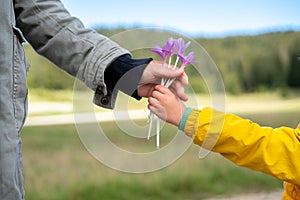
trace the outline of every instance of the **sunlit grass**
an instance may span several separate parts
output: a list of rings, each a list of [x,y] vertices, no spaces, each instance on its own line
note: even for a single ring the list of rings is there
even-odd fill
[[[225,195],[235,193],[251,193],[281,189],[283,183],[267,175],[236,166],[217,154],[212,153],[202,161],[197,158],[199,148],[193,145],[186,151],[182,157],[169,167],[155,172],[143,174],[129,174],[116,171],[105,166],[90,155],[81,142],[74,125],[63,125],[61,126],[31,127],[25,127],[22,132],[26,199],[35,200],[76,200],[105,199],[109,200],[120,199],[143,199],[147,200],[166,199],[202,199],[216,195]],[[235,96],[227,96],[227,109],[264,125],[276,127],[281,126],[297,127],[300,117],[299,99],[298,95],[288,98],[283,98],[276,93],[250,94]],[[114,122],[101,123],[102,128],[106,130],[108,138],[119,147],[130,151],[147,152],[155,149],[154,138],[150,141],[130,137],[121,132]],[[44,91],[34,90],[30,102],[54,102],[58,101],[72,104],[72,91],[60,91],[57,95],[55,91]],[[160,145],[165,146],[173,137],[174,127],[166,126],[164,134]],[[128,109],[144,109],[147,104],[146,100],[140,102],[130,99],[128,105]],[[91,104],[93,93],[79,93],[79,97],[83,99],[83,105]],[[200,104],[210,103],[207,95],[197,95]],[[145,121],[136,121],[137,124],[145,125]],[[87,108],[83,106],[79,112],[85,112]],[[96,111],[108,111],[104,109],[95,108]],[[38,115],[46,115],[50,112],[35,114]],[[251,108],[254,104],[255,109]],[[123,98],[121,94],[119,98]],[[111,155],[116,157],[119,155]]]
[[[200,199],[219,194],[223,194],[268,191],[281,188],[282,184],[280,181],[266,175],[248,170],[243,168],[237,167],[217,154],[211,154],[203,160],[198,159],[198,147],[192,145],[177,162],[166,168],[155,172],[143,174],[129,174],[116,171],[105,166],[91,156],[81,143],[79,138],[73,125],[67,125],[63,126],[39,127],[25,127],[22,133],[26,198],[33,200],[37,199],[74,200],[105,199],[109,200],[120,199],[145,199],[149,200],[164,199]],[[110,138],[114,140],[124,147],[133,145],[127,140],[120,142],[120,138],[128,137],[115,132],[114,124],[109,123],[103,123],[104,129],[111,131]]]

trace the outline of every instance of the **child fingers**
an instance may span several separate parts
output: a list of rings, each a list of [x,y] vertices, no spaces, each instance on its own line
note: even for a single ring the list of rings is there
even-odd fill
[[[164,94],[162,93],[160,92],[162,91],[154,90],[152,93],[152,97],[153,97],[159,100],[162,99]]]
[[[157,106],[159,103],[159,102],[156,98],[152,97],[149,97],[148,100],[149,105],[153,106]]]
[[[153,114],[157,115],[159,113],[159,109],[155,106],[149,104],[148,107],[148,108]]]
[[[162,106],[158,104],[159,105],[152,106],[154,105],[148,105],[148,108],[150,111],[161,119],[165,120],[166,119],[166,115],[164,111],[165,111],[163,107]]]

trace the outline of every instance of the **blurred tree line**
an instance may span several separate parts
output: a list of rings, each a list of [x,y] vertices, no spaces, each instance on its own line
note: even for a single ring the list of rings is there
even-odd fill
[[[226,89],[228,91],[232,93],[251,92],[276,89],[281,88],[291,88],[300,87],[300,32],[286,32],[282,33],[272,33],[255,36],[231,37],[220,39],[196,39],[209,53],[217,65],[223,77]]]
[[[254,36],[239,36],[213,39],[203,38],[196,38],[195,40],[202,45],[212,58],[220,71],[224,81],[226,91],[235,94],[247,92],[252,92],[270,90],[292,88],[300,88],[300,32],[278,32],[276,33],[271,33]],[[60,69],[56,67],[45,59],[36,54],[28,44],[25,47],[27,57],[31,66],[28,79],[28,84],[30,88],[61,89],[73,89],[74,78],[64,73],[60,73]],[[187,67],[186,71],[189,76],[190,82],[196,92],[206,92],[206,87],[203,80],[200,80],[198,75],[192,67]],[[126,29],[118,29],[112,30],[102,29],[98,31],[105,35],[109,36],[125,30]],[[133,53],[135,57],[154,56],[146,50],[142,52]]]

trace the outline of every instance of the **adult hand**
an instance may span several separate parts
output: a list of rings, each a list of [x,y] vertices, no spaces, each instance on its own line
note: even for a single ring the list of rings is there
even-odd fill
[[[176,79],[169,88],[172,92],[182,100],[187,102],[188,98],[187,96],[184,92],[184,87],[188,85],[188,78],[183,69],[174,70],[170,68],[163,67],[161,62],[160,62],[153,60],[148,64],[143,73],[137,89],[138,93],[139,96],[144,97],[150,97],[155,86],[161,83],[161,79],[164,78],[176,78]]]

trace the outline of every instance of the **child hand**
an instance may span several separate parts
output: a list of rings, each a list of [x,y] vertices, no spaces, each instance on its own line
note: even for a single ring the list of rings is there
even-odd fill
[[[186,108],[185,106],[177,96],[172,93],[169,89],[161,85],[156,85],[153,92],[152,93],[148,100],[148,108],[149,110],[160,118],[176,126],[178,126],[182,116]]]

